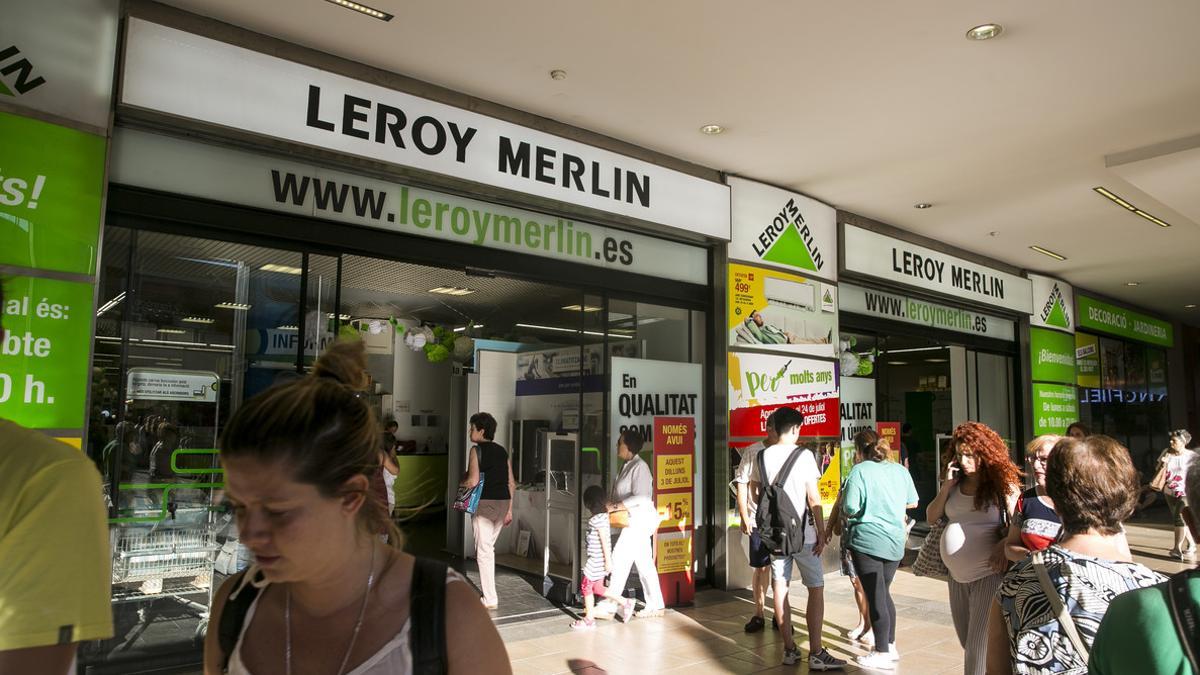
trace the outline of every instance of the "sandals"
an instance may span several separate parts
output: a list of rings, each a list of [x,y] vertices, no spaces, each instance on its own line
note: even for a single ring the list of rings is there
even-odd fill
[[[569,625],[572,630],[594,630],[596,626],[594,619],[580,618]]]
[[[650,618],[661,617],[665,615],[665,608],[650,609],[646,608],[636,613],[637,618]]]
[[[621,611],[622,621],[625,623],[629,623],[634,616],[634,600],[626,600],[621,607]]]

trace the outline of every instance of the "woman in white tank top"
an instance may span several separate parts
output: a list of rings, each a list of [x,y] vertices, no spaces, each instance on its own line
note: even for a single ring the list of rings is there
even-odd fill
[[[334,344],[317,362],[311,376],[271,389],[243,405],[231,419],[221,438],[221,460],[226,472],[226,496],[237,516],[239,539],[256,557],[247,575],[231,577],[215,595],[205,646],[205,674],[270,675],[374,675],[437,672],[510,674],[511,666],[496,627],[478,602],[476,592],[455,573],[436,570],[399,550],[401,536],[370,489],[369,479],[380,467],[378,428],[370,408],[356,393],[365,383],[365,352],[360,341]],[[413,594],[438,595],[444,583],[444,601],[432,603],[443,610],[444,624],[410,622]],[[414,589],[414,569],[423,570],[421,587]],[[378,532],[387,530],[392,546],[379,541]],[[255,594],[248,608],[241,593]]]

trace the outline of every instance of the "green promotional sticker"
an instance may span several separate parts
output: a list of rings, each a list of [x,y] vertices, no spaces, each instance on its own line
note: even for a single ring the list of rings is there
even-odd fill
[[[1064,434],[1068,425],[1079,420],[1079,409],[1075,386],[1065,385],[1034,383],[1032,387],[1033,411],[1033,430],[1035,435],[1052,434]]]
[[[1092,388],[1101,388],[1099,337],[1078,332],[1075,337],[1075,351],[1077,371],[1076,384],[1081,387]]]
[[[1119,336],[1169,348],[1173,346],[1173,329],[1170,323],[1130,310],[1118,307],[1083,295],[1077,296],[1078,314],[1077,321],[1080,328],[1088,328]]]
[[[26,277],[13,277],[5,282],[2,320],[4,331],[0,341],[0,417],[31,428],[54,429],[78,429],[84,426],[86,396],[89,388],[88,366],[91,320],[94,313],[92,284]]]
[[[106,140],[102,137],[31,119],[0,113],[0,264],[91,275],[95,273],[103,188]]]
[[[1076,366],[1075,339],[1073,335],[1052,330],[1030,327],[1031,372],[1033,381],[1070,384],[1076,381]]]

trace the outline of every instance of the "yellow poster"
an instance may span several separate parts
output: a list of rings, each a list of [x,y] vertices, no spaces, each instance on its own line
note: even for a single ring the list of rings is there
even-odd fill
[[[660,535],[657,542],[656,561],[656,567],[659,574],[665,574],[691,571],[692,565],[692,537],[690,531],[685,533],[676,533]]]
[[[692,495],[688,492],[657,494],[656,501],[658,512],[663,519],[660,525],[660,529],[677,529],[686,528],[693,525],[692,516]]]
[[[657,490],[691,489],[693,485],[693,457],[689,454],[675,454],[663,455],[655,454]]]
[[[818,483],[818,489],[825,519],[828,521],[833,506],[836,501],[840,489],[841,479],[841,449],[836,445],[828,443],[826,448],[822,450],[822,462],[826,453],[831,453],[827,466]]]
[[[729,344],[736,347],[789,352],[813,356],[834,357],[837,343],[837,311],[836,286],[792,274],[747,265],[729,264],[728,288]]]

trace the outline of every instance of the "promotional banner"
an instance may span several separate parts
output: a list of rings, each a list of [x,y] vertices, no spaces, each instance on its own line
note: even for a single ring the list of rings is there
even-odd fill
[[[814,277],[829,281],[837,280],[836,225],[836,211],[831,207],[807,197],[768,185],[731,176],[728,180],[730,188],[732,238],[729,247],[729,258],[736,260],[774,265],[797,271],[806,277]]]
[[[947,296],[1007,309],[1022,314],[1032,314],[1032,293],[1030,281],[1019,276],[896,238],[851,225],[845,223],[843,239],[845,270]]]
[[[1030,327],[1031,372],[1033,381],[1070,384],[1076,381],[1076,343],[1074,335],[1042,328]]]
[[[837,324],[837,286],[759,267],[729,264],[729,346],[739,348],[778,351],[833,358],[838,339]]]
[[[837,391],[836,362],[763,354],[741,353],[729,353],[728,357],[729,403],[730,410],[774,404],[789,404],[804,400],[835,396]]]
[[[724,240],[730,239],[729,187],[722,184],[538,130],[186,32],[132,18],[127,23],[121,94],[124,104],[346,154],[450,176],[454,178],[636,218]]]
[[[1049,384],[1035,382],[1032,386],[1033,398],[1033,435],[1054,434],[1065,434],[1067,426],[1079,419],[1079,409],[1074,386],[1069,385]]]
[[[114,138],[111,173],[113,182],[317,218],[533,256],[699,284],[708,284],[707,249],[580,221],[514,208],[307,164],[128,129],[119,129]]]
[[[874,430],[876,426],[876,384],[874,378],[842,377],[840,385],[840,440],[844,449],[848,443],[853,450],[853,439],[856,434],[865,430]]]
[[[839,307],[841,311],[882,318],[889,320],[1009,341],[1015,340],[1015,323],[1011,320],[956,307],[843,283],[839,287]]]
[[[1034,310],[1030,317],[1030,325],[1073,333],[1075,332],[1074,309],[1075,305],[1073,287],[1068,283],[1049,277],[1029,273],[1033,296]]]
[[[876,427],[881,442],[887,442],[890,448],[889,455],[889,461],[899,462],[901,440],[900,442],[901,423],[897,422],[877,422]]]
[[[0,340],[0,417],[30,428],[58,430],[65,436],[80,434],[85,422],[85,400],[90,387],[88,364],[91,342],[91,328],[94,311],[92,284],[24,276],[17,276],[5,280],[3,311],[4,334]]]
[[[1083,333],[1076,333],[1075,338],[1075,352],[1077,373],[1076,378],[1076,384],[1081,387],[1101,387],[1101,379],[1099,337]]]
[[[104,138],[32,119],[0,113],[0,237],[0,264],[89,275],[96,273],[98,239],[103,191],[106,142]]]
[[[659,526],[657,567],[662,590],[667,606],[689,605],[694,598],[693,549],[694,512],[692,500],[694,492],[693,468],[696,446],[696,420],[692,417],[653,417],[653,428],[655,471],[655,486],[654,495],[661,521]]]
[[[802,437],[835,437],[839,435],[839,426],[838,399],[834,397],[807,400],[788,404],[775,404],[730,410],[730,438],[751,438],[760,439],[766,436],[766,420],[776,410],[782,407],[792,407],[803,415]]]
[[[216,373],[195,371],[173,371],[145,368],[131,368],[127,375],[127,397],[134,400],[179,401],[217,403],[220,379]]]
[[[1077,295],[1079,328],[1097,330],[1114,335],[1169,348],[1173,346],[1173,326],[1169,323],[1135,311],[1118,307],[1084,295]]]

